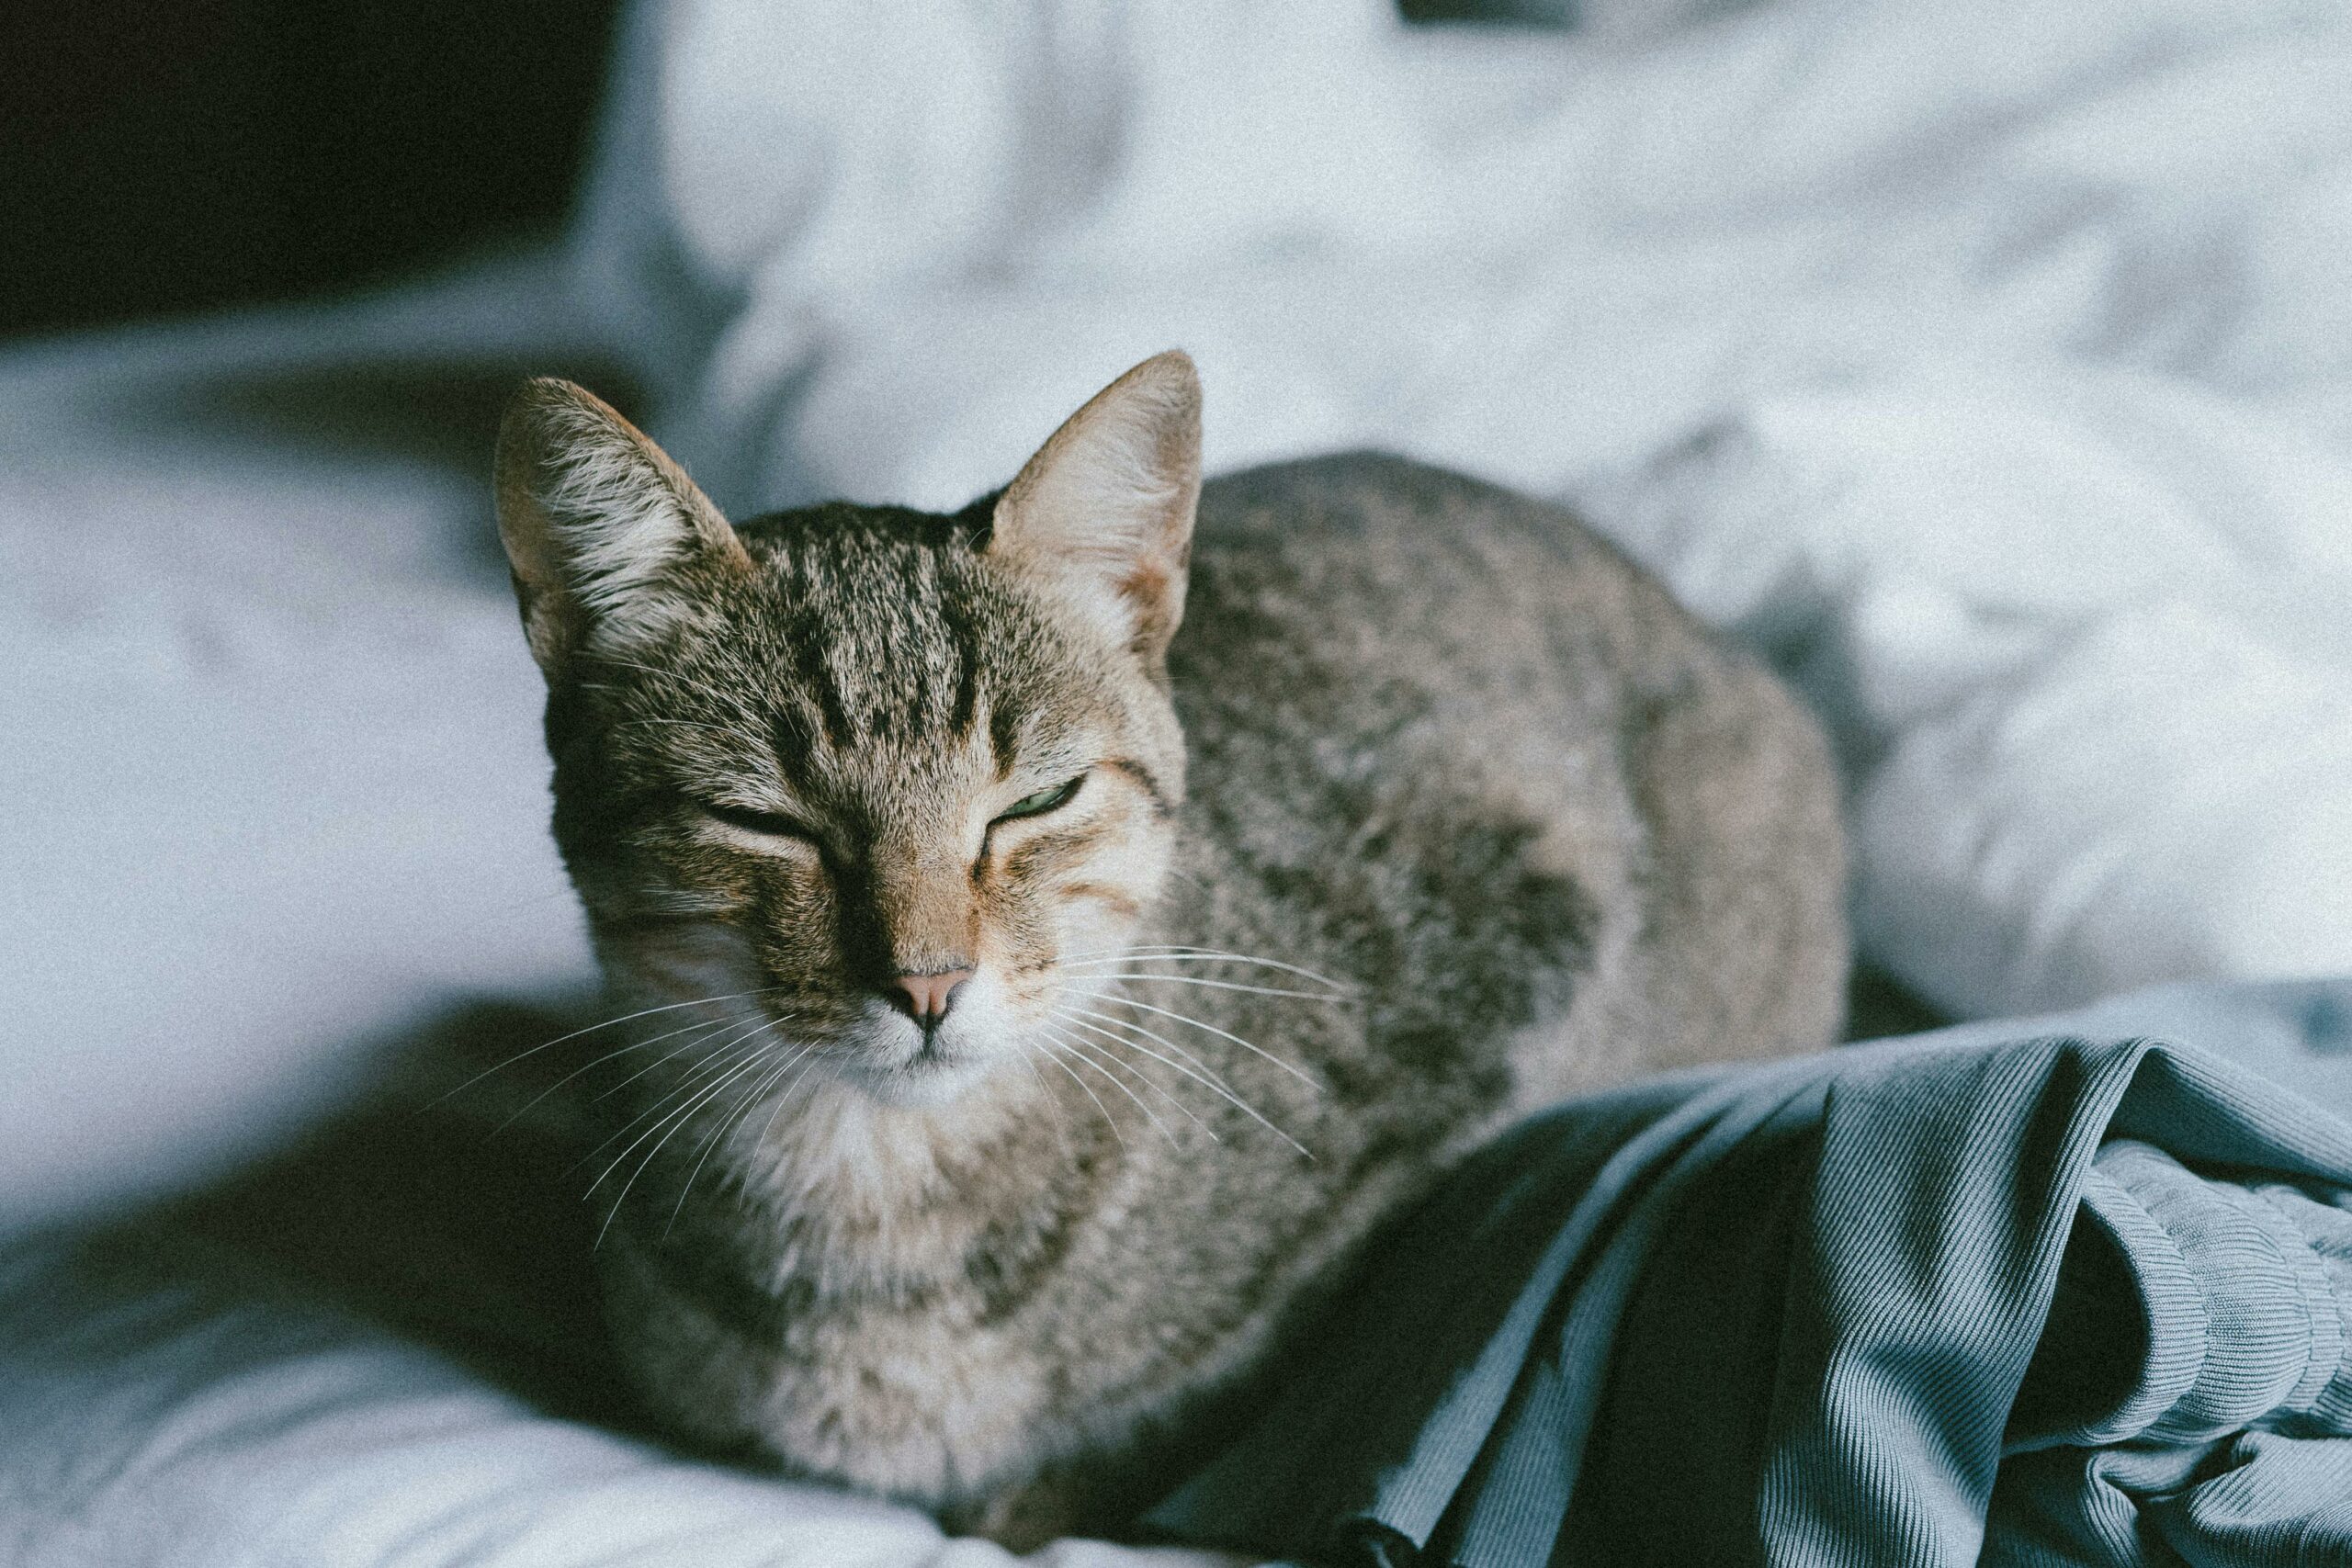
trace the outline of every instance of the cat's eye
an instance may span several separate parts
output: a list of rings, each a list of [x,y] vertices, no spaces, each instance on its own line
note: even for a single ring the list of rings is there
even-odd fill
[[[715,803],[704,803],[703,810],[713,818],[741,829],[763,836],[795,839],[813,841],[815,835],[803,822],[784,814]]]
[[[1032,794],[1015,802],[993,820],[999,822],[1017,818],[1039,816],[1061,807],[1075,795],[1083,781],[1082,774],[1056,786]]]

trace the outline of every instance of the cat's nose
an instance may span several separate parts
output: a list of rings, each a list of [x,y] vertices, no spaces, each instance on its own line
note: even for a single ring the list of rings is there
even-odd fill
[[[894,983],[899,994],[891,999],[904,1008],[918,1023],[927,1029],[936,1027],[949,1012],[956,992],[972,975],[970,968],[959,968],[932,974],[899,976]]]

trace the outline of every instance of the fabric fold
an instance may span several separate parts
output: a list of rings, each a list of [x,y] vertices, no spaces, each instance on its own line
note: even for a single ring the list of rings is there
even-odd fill
[[[2352,988],[2301,986],[2150,998],[2139,1010],[1994,1030],[1979,1025],[1757,1069],[1696,1074],[1553,1110],[1478,1154],[1370,1253],[1368,1284],[1337,1309],[1258,1426],[1162,1504],[1153,1522],[1180,1538],[1373,1562],[1500,1568],[1534,1562],[1833,1564],[2226,1561],[2237,1565],[2352,1560],[2352,1524],[2327,1480],[2351,1449],[2352,1125],[2232,1056],[2243,1041],[2276,1076],[2280,1021],[2323,1019]]]

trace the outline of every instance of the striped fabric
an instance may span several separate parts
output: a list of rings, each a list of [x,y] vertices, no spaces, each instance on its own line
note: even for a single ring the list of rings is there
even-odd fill
[[[1688,1075],[1556,1108],[1498,1140],[1393,1228],[1253,1427],[1152,1515],[1170,1537],[1342,1562],[1504,1568],[1545,1564],[2352,1564],[2352,984],[2162,991],[2037,1024],[1973,1025],[1768,1067]]]

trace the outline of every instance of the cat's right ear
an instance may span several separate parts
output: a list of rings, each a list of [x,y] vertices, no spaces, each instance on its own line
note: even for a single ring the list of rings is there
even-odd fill
[[[498,521],[533,657],[551,680],[568,659],[583,649],[618,652],[647,646],[691,610],[692,586],[681,579],[681,569],[698,562],[721,570],[752,570],[749,555],[724,516],[662,450],[604,401],[567,380],[537,378],[512,399],[502,422],[495,465]]]
[[[1025,465],[995,504],[989,554],[1050,587],[1072,607],[1158,667],[1182,615],[1191,542],[1201,484],[1201,388],[1192,359],[1172,349],[1133,367],[1068,419]]]

